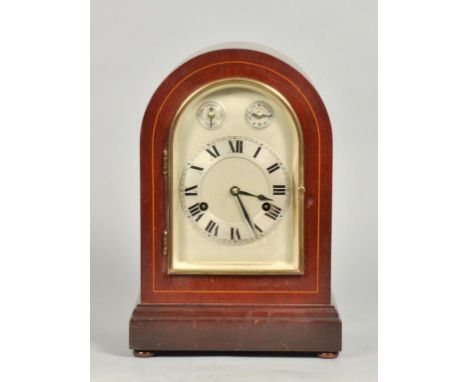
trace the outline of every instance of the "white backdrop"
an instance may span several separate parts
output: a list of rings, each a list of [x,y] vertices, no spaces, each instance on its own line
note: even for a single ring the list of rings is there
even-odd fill
[[[376,381],[377,321],[377,2],[372,0],[216,1],[94,0],[91,5],[91,58],[91,284],[91,345],[92,381],[240,381],[300,381],[321,380]],[[328,361],[307,358],[187,357],[164,357],[145,360],[133,358],[128,347],[128,321],[139,291],[139,130],[144,111],[151,96],[159,84],[174,68],[198,52],[226,46],[263,47],[295,63],[317,88],[328,110],[332,124],[334,144],[332,274],[332,290],[343,321],[343,351],[337,360]]]

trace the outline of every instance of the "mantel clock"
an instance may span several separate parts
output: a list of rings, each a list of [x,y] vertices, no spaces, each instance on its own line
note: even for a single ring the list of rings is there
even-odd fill
[[[202,54],[183,64],[167,77],[154,94],[145,112],[141,133],[141,300],[134,310],[130,323],[130,346],[136,356],[144,357],[167,351],[242,351],[313,352],[324,358],[334,358],[341,349],[341,321],[330,299],[331,192],[332,166],[332,134],[326,110],[317,92],[303,75],[286,63],[270,55],[253,50],[225,49]]]

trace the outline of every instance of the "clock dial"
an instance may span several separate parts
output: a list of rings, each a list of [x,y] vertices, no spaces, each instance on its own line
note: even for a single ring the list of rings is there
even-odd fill
[[[197,117],[202,126],[208,129],[212,130],[218,128],[221,124],[224,118],[224,110],[222,106],[218,103],[214,101],[209,101],[200,106],[197,112]]]
[[[302,138],[296,116],[288,103],[280,94],[260,83],[244,79],[233,78],[225,80],[216,81],[198,89],[185,100],[176,114],[171,130],[168,148],[168,192],[170,208],[167,234],[169,245],[169,272],[197,274],[300,274],[302,268],[301,247],[303,230],[302,217],[303,210],[302,157]]]
[[[273,108],[267,103],[263,101],[256,101],[249,106],[246,111],[246,120],[253,128],[258,129],[262,129],[268,126],[272,122],[273,116]]]
[[[224,244],[233,245],[246,244],[262,239],[274,230],[288,210],[290,195],[290,181],[285,165],[275,152],[266,144],[256,139],[242,136],[230,136],[213,140],[207,144],[187,163],[180,182],[180,195],[183,210],[195,228],[208,239]]]

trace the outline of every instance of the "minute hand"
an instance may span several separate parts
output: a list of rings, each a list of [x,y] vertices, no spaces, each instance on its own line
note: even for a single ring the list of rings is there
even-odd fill
[[[238,194],[243,195],[255,197],[260,200],[263,201],[272,201],[274,200],[267,197],[262,194],[260,194],[256,195],[245,191],[239,190]]]
[[[236,197],[239,202],[241,208],[244,216],[246,219],[248,224],[252,230],[254,234],[255,237],[257,237],[257,235],[254,229],[252,222],[248,213],[244,205],[241,200],[239,195],[237,193]]]

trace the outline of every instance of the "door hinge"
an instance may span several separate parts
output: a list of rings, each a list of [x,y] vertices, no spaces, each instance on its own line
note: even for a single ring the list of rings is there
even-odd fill
[[[163,233],[163,256],[167,256],[168,252],[168,234],[167,230],[164,230]]]
[[[165,177],[168,173],[168,153],[167,149],[164,149],[163,154],[163,175],[165,175]]]

